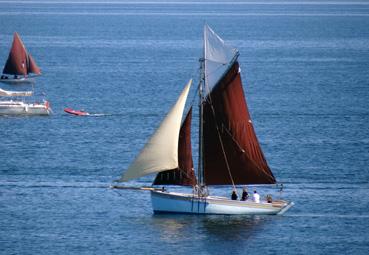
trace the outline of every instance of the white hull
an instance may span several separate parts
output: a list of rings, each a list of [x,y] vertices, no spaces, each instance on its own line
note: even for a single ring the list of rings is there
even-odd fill
[[[44,104],[36,103],[27,103],[20,101],[14,101],[10,100],[12,101],[0,101],[0,115],[50,115],[52,112],[51,108],[48,105],[46,101]]]
[[[200,197],[189,194],[160,191],[151,191],[151,195],[152,205],[154,213],[175,213],[198,214],[212,214],[235,215],[249,215],[278,214],[282,214],[290,208],[293,204],[292,202],[280,201],[276,201],[272,203],[263,202],[257,203],[251,201],[236,201],[223,197],[207,196],[209,197]]]
[[[15,78],[0,79],[0,83],[1,82],[14,85],[28,84],[32,84],[35,83],[35,79],[34,78],[26,77],[28,78],[24,77],[20,77],[22,78],[13,79]]]

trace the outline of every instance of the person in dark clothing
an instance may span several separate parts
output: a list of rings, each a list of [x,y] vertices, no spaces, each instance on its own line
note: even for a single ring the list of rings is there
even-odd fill
[[[245,188],[244,186],[242,194],[241,201],[246,201],[247,200],[249,196],[247,190],[246,186]]]
[[[238,198],[237,194],[235,190],[232,191],[231,199],[233,200],[237,200]]]
[[[272,197],[269,193],[266,197],[267,203],[272,203]]]

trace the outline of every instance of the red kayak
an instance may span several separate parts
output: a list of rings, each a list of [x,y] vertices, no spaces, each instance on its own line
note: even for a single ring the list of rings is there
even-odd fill
[[[89,113],[84,111],[71,109],[72,108],[66,108],[63,110],[67,113],[79,116],[85,116],[89,115]]]

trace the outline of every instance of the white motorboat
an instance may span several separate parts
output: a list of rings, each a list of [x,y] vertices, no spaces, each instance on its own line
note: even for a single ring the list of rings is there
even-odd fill
[[[6,101],[0,101],[0,115],[14,116],[15,115],[50,115],[52,112],[48,101],[44,101],[41,103],[27,103],[22,101],[8,100]]]

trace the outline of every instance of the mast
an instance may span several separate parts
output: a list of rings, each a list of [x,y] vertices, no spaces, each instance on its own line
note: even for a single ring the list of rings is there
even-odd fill
[[[204,108],[203,110],[204,95],[203,97],[204,92],[203,90],[205,86],[206,79],[205,75],[205,71],[206,65],[205,67],[206,49],[206,32],[205,27],[204,25],[203,36],[203,54],[202,58],[199,59],[200,65],[200,71],[199,92],[199,145],[198,172],[198,183],[201,188],[205,183],[204,182],[204,163],[203,156],[204,148],[203,129],[204,125],[203,118]],[[199,189],[199,193],[200,191],[202,189]]]
[[[204,184],[203,175],[204,177],[203,170],[203,84],[205,81],[204,63],[205,64],[204,58],[200,58],[199,60],[200,64],[200,72],[199,93],[199,148],[198,169],[198,173],[197,171],[198,177],[198,183],[200,187]]]

